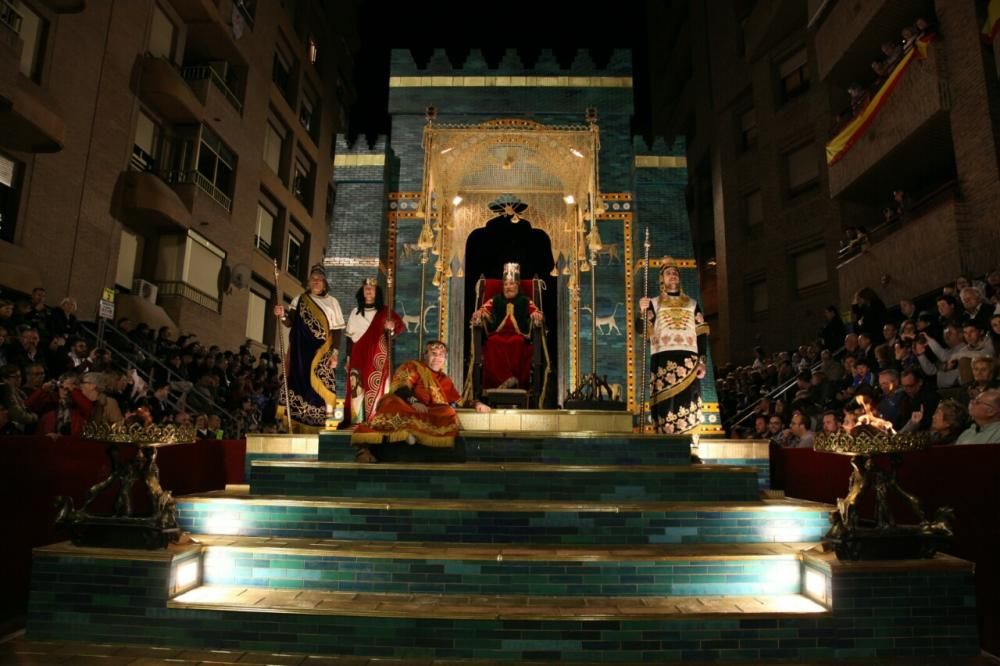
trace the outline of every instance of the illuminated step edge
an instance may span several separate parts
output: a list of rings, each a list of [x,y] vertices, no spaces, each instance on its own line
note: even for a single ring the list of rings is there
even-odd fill
[[[179,595],[168,602],[168,608],[283,613],[315,615],[342,615],[387,618],[425,618],[467,620],[597,621],[611,619],[620,620],[672,620],[729,618],[756,619],[803,616],[826,616],[829,612],[827,608],[799,594],[777,595],[721,596],[707,599],[695,596],[647,598],[643,597],[603,597],[599,599],[566,597],[502,595],[488,597],[459,595],[361,594],[324,591],[276,590],[241,586],[205,585]]]
[[[316,589],[337,591],[491,595],[580,596],[633,595],[637,596],[797,594],[801,592],[800,550],[813,544],[782,544],[659,546],[613,548],[471,545],[264,539],[199,535],[195,538],[205,544],[204,583],[280,589]]]
[[[376,446],[371,449],[382,462],[522,462],[578,465],[631,464],[679,465],[690,463],[691,441],[689,437],[619,433],[579,432],[497,431],[493,432],[463,431],[456,440],[455,447],[438,449],[401,444]],[[323,432],[318,435],[318,455],[321,460],[353,462],[356,451],[350,444],[350,432]],[[287,452],[278,449],[279,442],[273,441],[270,449],[255,452],[256,455],[268,453],[272,456]]]
[[[830,505],[786,500],[743,502],[575,502],[558,501],[310,498],[232,496],[220,493],[178,499],[180,525],[192,533],[251,536],[441,542],[629,545],[665,543],[750,543],[818,541],[827,530]]]
[[[267,495],[419,498],[613,501],[750,501],[758,498],[756,469],[751,467],[694,465],[659,466],[647,465],[553,465],[534,463],[449,463],[363,464],[308,460],[290,461],[253,461],[250,483],[252,495]]]

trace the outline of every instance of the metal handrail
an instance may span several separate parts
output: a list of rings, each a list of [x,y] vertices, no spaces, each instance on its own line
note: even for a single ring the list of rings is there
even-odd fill
[[[236,94],[214,68],[209,65],[194,65],[192,66],[186,66],[181,68],[181,75],[187,81],[199,81],[207,79],[211,81],[224,95],[229,102],[238,112],[242,112],[242,103],[239,99]]]
[[[202,174],[194,168],[190,170],[183,170],[164,172],[164,176],[166,181],[173,184],[195,184],[228,212],[232,211],[232,199],[224,193]]]
[[[752,405],[745,408],[729,421],[726,425],[730,428],[740,425],[750,416],[755,413],[757,404],[762,398],[774,399],[790,389],[797,382],[797,376],[773,389],[769,392],[757,398]],[[810,367],[810,371],[814,371],[822,367],[822,361],[819,361]],[[844,346],[832,353],[834,357],[839,356],[844,350]]]
[[[135,369],[141,378],[152,388],[153,382],[153,373],[142,370],[134,359],[138,358],[161,370],[169,383],[183,382],[192,383],[178,374],[149,351],[142,348],[134,341],[112,325],[106,325],[103,332],[104,337],[103,346],[111,352],[112,357],[120,362],[124,362],[127,369]],[[238,424],[232,413],[213,399],[199,393],[199,399],[204,400],[220,418],[233,425]],[[97,336],[96,323],[93,330],[89,327],[93,324],[86,322],[80,322],[80,330],[86,333],[96,346]],[[114,336],[127,345],[126,349],[130,350],[131,357],[120,349],[107,338]],[[179,406],[180,400],[171,401],[168,396],[168,404],[175,408]]]

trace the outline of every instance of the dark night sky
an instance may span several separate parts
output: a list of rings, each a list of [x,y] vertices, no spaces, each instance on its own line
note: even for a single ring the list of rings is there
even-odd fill
[[[598,66],[605,64],[613,48],[633,48],[633,70],[636,116],[633,126],[634,133],[647,134],[649,123],[645,20],[642,2],[619,3],[625,9],[610,22],[605,14],[594,15],[581,11],[581,3],[539,2],[523,6],[530,8],[520,12],[515,4],[491,5],[445,2],[387,4],[365,0],[360,11],[360,47],[355,75],[358,98],[351,110],[349,134],[352,138],[360,134],[373,135],[388,132],[389,123],[387,114],[389,51],[393,48],[411,48],[419,62],[426,62],[434,48],[445,48],[453,63],[461,63],[471,48],[480,48],[491,67],[496,65],[506,48],[517,48],[524,62],[533,64],[542,48],[552,48],[562,67],[568,67],[577,48],[588,48]],[[483,9],[497,7],[496,16],[482,16]],[[630,31],[631,26],[641,26],[638,32]]]

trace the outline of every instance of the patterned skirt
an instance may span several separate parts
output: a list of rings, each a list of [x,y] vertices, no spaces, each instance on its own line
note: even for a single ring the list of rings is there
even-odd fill
[[[651,358],[651,377],[650,409],[656,433],[681,434],[691,431],[701,423],[702,400],[700,392],[700,382],[696,374],[700,358],[696,353],[685,351],[667,351],[653,354]]]

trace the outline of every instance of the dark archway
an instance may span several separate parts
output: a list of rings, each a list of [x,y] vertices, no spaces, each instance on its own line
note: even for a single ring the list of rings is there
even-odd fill
[[[475,308],[476,284],[480,277],[500,279],[504,263],[515,262],[521,266],[521,279],[537,277],[545,281],[544,301],[541,305],[546,322],[547,334],[546,341],[549,353],[551,373],[544,404],[553,408],[557,403],[555,396],[558,382],[553,380],[558,376],[558,340],[557,329],[558,315],[557,278],[550,275],[554,267],[551,240],[544,230],[533,228],[529,221],[519,217],[516,223],[510,215],[501,215],[488,221],[485,226],[474,230],[468,236],[465,251],[465,290],[464,321],[468,322]],[[464,362],[467,368],[471,351],[468,326],[464,328],[464,344],[465,355]]]

